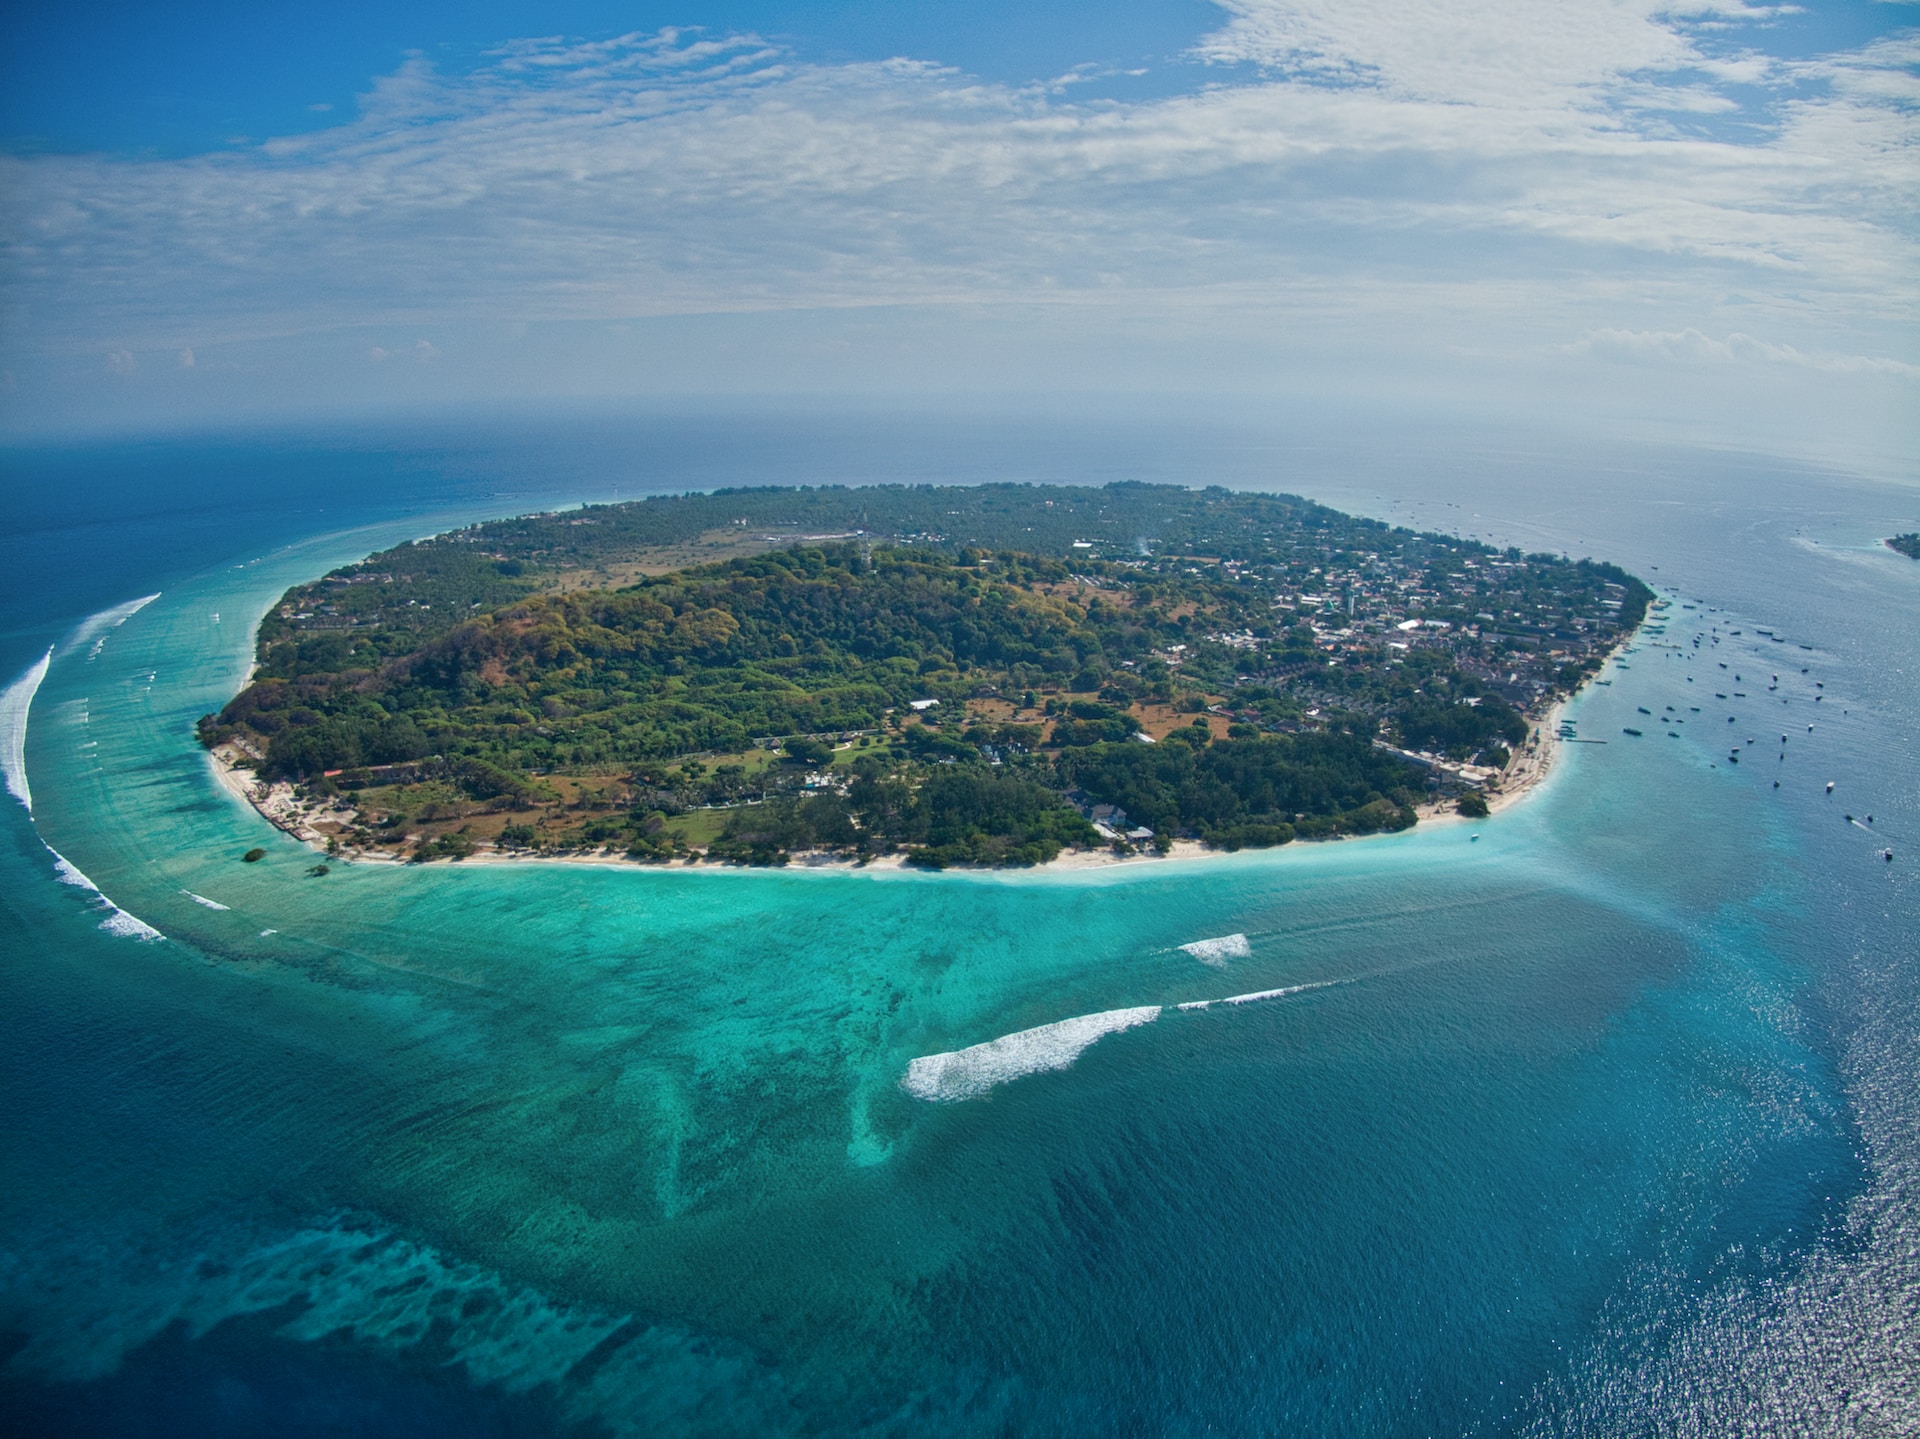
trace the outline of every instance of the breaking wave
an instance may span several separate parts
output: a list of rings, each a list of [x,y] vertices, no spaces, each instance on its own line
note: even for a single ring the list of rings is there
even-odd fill
[[[0,773],[4,774],[5,786],[31,814],[32,805],[24,758],[24,747],[31,704],[47,673],[53,653],[51,646],[45,654],[5,691],[0,691]]]
[[[1306,992],[1333,987],[1352,982],[1351,980],[1336,979],[1311,982],[1231,996],[1224,999],[1220,1003],[1237,1005],[1287,997]]]
[[[213,910],[224,911],[230,910],[230,906],[211,899],[188,890],[182,889],[180,892],[196,903]]]
[[[1156,1020],[1165,1007],[1156,1005],[1098,1012],[1019,1031],[965,1049],[912,1059],[900,1086],[917,1098],[933,1102],[954,1102],[978,1097],[997,1085],[1030,1074],[1069,1068],[1082,1052],[1104,1036]],[[1355,982],[1355,977],[1308,982],[1210,1000],[1186,1001],[1173,1006],[1180,1011],[1204,1011],[1216,1005],[1240,1005],[1280,999]],[[1245,943],[1245,935],[1227,937]],[[1222,940],[1199,943],[1226,943]]]
[[[159,597],[159,591],[149,595],[104,610],[90,617],[79,626],[69,641],[70,648],[77,648],[92,641],[88,656],[89,660],[97,658],[103,648],[109,634],[143,608]]]
[[[165,936],[152,926],[105,900],[109,912],[97,927],[109,934],[149,942],[161,940]]]
[[[1183,1002],[1177,1006],[1181,1011],[1193,1011],[1204,1010],[1216,1004],[1229,1005],[1239,1005],[1284,998],[1303,993],[1353,982],[1350,978],[1318,981],[1242,994],[1219,999]]]
[[[1069,1068],[1083,1051],[1105,1036],[1157,1020],[1162,1006],[1154,1005],[1084,1015],[1012,1033],[966,1049],[916,1058],[911,1062],[900,1086],[913,1096],[932,1102],[953,1102],[977,1097],[995,1086],[1026,1075]]]
[[[1249,958],[1252,952],[1248,936],[1242,932],[1225,936],[1199,940],[1178,946],[1180,950],[1213,967],[1224,968],[1228,959]]]
[[[0,774],[8,791],[31,813],[32,803],[24,756],[24,750],[30,707],[48,671],[56,647],[52,647],[16,681],[0,693]],[[88,659],[98,656],[108,634],[159,596],[159,592],[104,610],[84,620],[69,640],[69,649],[94,641]]]
[[[155,928],[124,910],[110,900],[89,877],[49,845],[46,849],[54,857],[56,877],[63,883],[87,890],[94,896],[95,904],[107,912],[98,927],[107,933],[148,942],[161,940],[166,937]]]

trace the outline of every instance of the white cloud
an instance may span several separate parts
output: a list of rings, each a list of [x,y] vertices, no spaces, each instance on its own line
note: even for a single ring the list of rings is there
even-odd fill
[[[1126,323],[1256,328],[1299,352],[1536,355],[1565,336],[1728,334],[1805,355],[1863,355],[1911,347],[1920,296],[1913,204],[1920,44],[1909,35],[1815,62],[1783,62],[1737,48],[1738,34],[1780,12],[1731,0],[1228,0],[1225,25],[1197,48],[1223,83],[1150,103],[1076,102],[1072,74],[1029,90],[986,84],[929,63],[808,66],[757,39],[670,31],[587,45],[518,41],[474,74],[449,78],[418,59],[374,83],[355,117],[325,129],[193,159],[0,156],[7,362],[20,371],[50,355],[164,347],[187,326],[219,343],[331,346],[346,331],[371,362],[438,351],[369,344],[397,329],[530,325],[869,307],[1056,309]],[[1686,117],[1724,117],[1746,105],[1740,144],[1678,129]],[[1578,354],[1606,359],[1632,344],[1596,339]],[[1770,87],[1764,114],[1728,87]]]
[[[1792,346],[1768,343],[1736,330],[1718,341],[1695,328],[1677,331],[1594,330],[1565,350],[1573,354],[1588,354],[1632,362],[1699,363],[1722,364],[1753,363],[1797,366],[1839,374],[1881,374],[1920,379],[1920,366],[1887,357],[1804,352]]]
[[[138,372],[139,366],[135,355],[127,349],[114,349],[107,354],[107,363],[112,373],[122,376],[130,376]]]
[[[1232,20],[1197,48],[1197,54],[1216,63],[1248,63],[1286,75],[1365,86],[1405,99],[1466,103],[1503,110],[1561,104],[1627,75],[1684,69],[1702,58],[1660,0],[1599,4],[1578,0],[1473,0],[1461,5],[1442,0],[1221,0]],[[1752,12],[1735,3],[1699,7],[1743,16]]]

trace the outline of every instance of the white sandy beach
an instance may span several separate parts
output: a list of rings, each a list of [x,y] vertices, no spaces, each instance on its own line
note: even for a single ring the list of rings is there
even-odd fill
[[[248,758],[231,746],[221,746],[209,755],[210,767],[221,788],[256,810],[275,827],[324,854],[327,840],[313,825],[311,807],[297,798],[292,786],[284,781],[270,786],[257,781],[240,762]],[[1491,815],[1520,803],[1546,781],[1559,751],[1558,726],[1566,701],[1554,703],[1537,722],[1531,747],[1522,749],[1487,794]],[[678,868],[733,868],[738,866],[698,856],[668,861],[639,861],[612,851],[541,854],[486,849],[458,862],[469,865],[522,864],[563,864],[655,869]],[[1106,849],[1068,850],[1038,868],[1056,872],[1108,869],[1123,865],[1166,864],[1224,857],[1233,852],[1209,847],[1198,841],[1180,838],[1166,855],[1151,852],[1120,855]],[[903,855],[891,854],[860,862],[833,851],[796,852],[786,867],[794,869],[882,872],[907,868]],[[1418,807],[1421,825],[1486,822],[1458,815],[1450,801]],[[338,857],[354,862],[407,863],[399,856],[350,849]]]

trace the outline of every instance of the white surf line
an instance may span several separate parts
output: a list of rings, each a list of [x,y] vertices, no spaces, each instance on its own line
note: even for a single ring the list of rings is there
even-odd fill
[[[1154,1005],[1094,1013],[1020,1031],[960,1050],[912,1059],[900,1084],[905,1091],[928,1102],[956,1102],[978,1097],[999,1084],[1031,1074],[1069,1069],[1081,1053],[1105,1036],[1158,1020],[1165,1006]],[[1216,1000],[1187,1001],[1171,1007],[1179,1011],[1204,1011],[1216,1005],[1241,1005],[1283,999],[1308,992],[1356,983],[1372,976],[1358,975],[1245,993]]]
[[[1249,938],[1244,932],[1230,935],[1198,940],[1177,946],[1177,948],[1203,963],[1216,968],[1225,968],[1229,959],[1250,958],[1252,954]]]
[[[1192,1001],[1180,1003],[1177,1008],[1182,1011],[1195,1011],[1208,1009],[1214,1005],[1239,1005],[1283,998],[1311,991],[1353,983],[1367,976],[1357,976],[1349,978],[1326,980],[1242,994],[1217,1000]]]
[[[183,888],[179,891],[196,903],[213,910],[220,911],[229,911],[232,907]]]
[[[1154,1005],[1084,1015],[1013,1033],[965,1049],[916,1058],[910,1064],[900,1086],[915,1097],[931,1102],[955,1102],[980,1096],[998,1084],[1030,1074],[1069,1068],[1081,1053],[1106,1035],[1155,1021],[1162,1013],[1162,1006]]]
[[[107,914],[97,927],[109,933],[148,942],[162,940],[166,937],[159,931],[116,905],[80,870],[43,840],[43,844],[54,858],[56,874],[60,882],[90,891],[98,905],[106,910]]]
[[[24,748],[30,709],[34,698],[46,676],[54,651],[51,645],[45,654],[16,681],[0,694],[0,768],[7,790],[16,797],[31,815],[32,803],[24,757]]]
[[[75,649],[91,640],[95,642],[87,657],[89,662],[99,656],[110,633],[160,596],[160,591],[149,595],[108,608],[90,617],[78,627],[68,642],[68,649]]]
[[[46,675],[57,646],[50,646],[46,654],[0,695],[0,776],[4,777],[5,786],[31,814],[33,805],[23,752],[31,704]],[[160,591],[100,612],[83,621],[68,640],[68,649],[76,648],[91,639],[97,639],[88,659],[98,655],[107,634],[159,597]]]

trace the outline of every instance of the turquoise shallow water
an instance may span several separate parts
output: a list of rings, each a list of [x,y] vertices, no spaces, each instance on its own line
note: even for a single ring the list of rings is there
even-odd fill
[[[1919,577],[1870,547],[1899,491],[1696,456],[1685,513],[1542,496],[1497,470],[1470,497],[1527,533],[1585,538],[1672,590],[1674,619],[1573,705],[1583,736],[1539,795],[1485,824],[1182,864],[1002,876],[649,871],[580,866],[346,867],[309,879],[312,859],[214,786],[189,730],[241,682],[251,619],[289,583],[431,526],[408,516],[159,576],[124,561],[108,599],[20,627],[16,674],[56,643],[25,741],[35,809],[4,814],[5,1167],[1,1409],[21,1433],[1354,1434],[1866,1431],[1915,1402],[1913,860],[1920,857],[1913,745]],[[1160,1015],[962,1103],[926,1103],[900,1087],[910,1061],[1083,1015],[1148,1006]],[[1784,671],[1767,704],[1713,701],[1720,660]],[[113,933],[93,892],[58,881],[49,844],[162,940]],[[166,584],[120,626],[71,642],[83,619]],[[1669,703],[1687,715],[1684,740],[1619,732]],[[1239,932],[1249,951],[1213,968],[1177,946]],[[1308,492],[1368,509],[1350,474]],[[1173,1007],[1275,988],[1292,992],[1245,1006]],[[1731,732],[1763,741],[1738,767],[1724,762]],[[1439,501],[1412,491],[1372,500],[1375,513]],[[1718,651],[1672,650],[1718,623]],[[1642,456],[1651,492],[1675,482]]]

